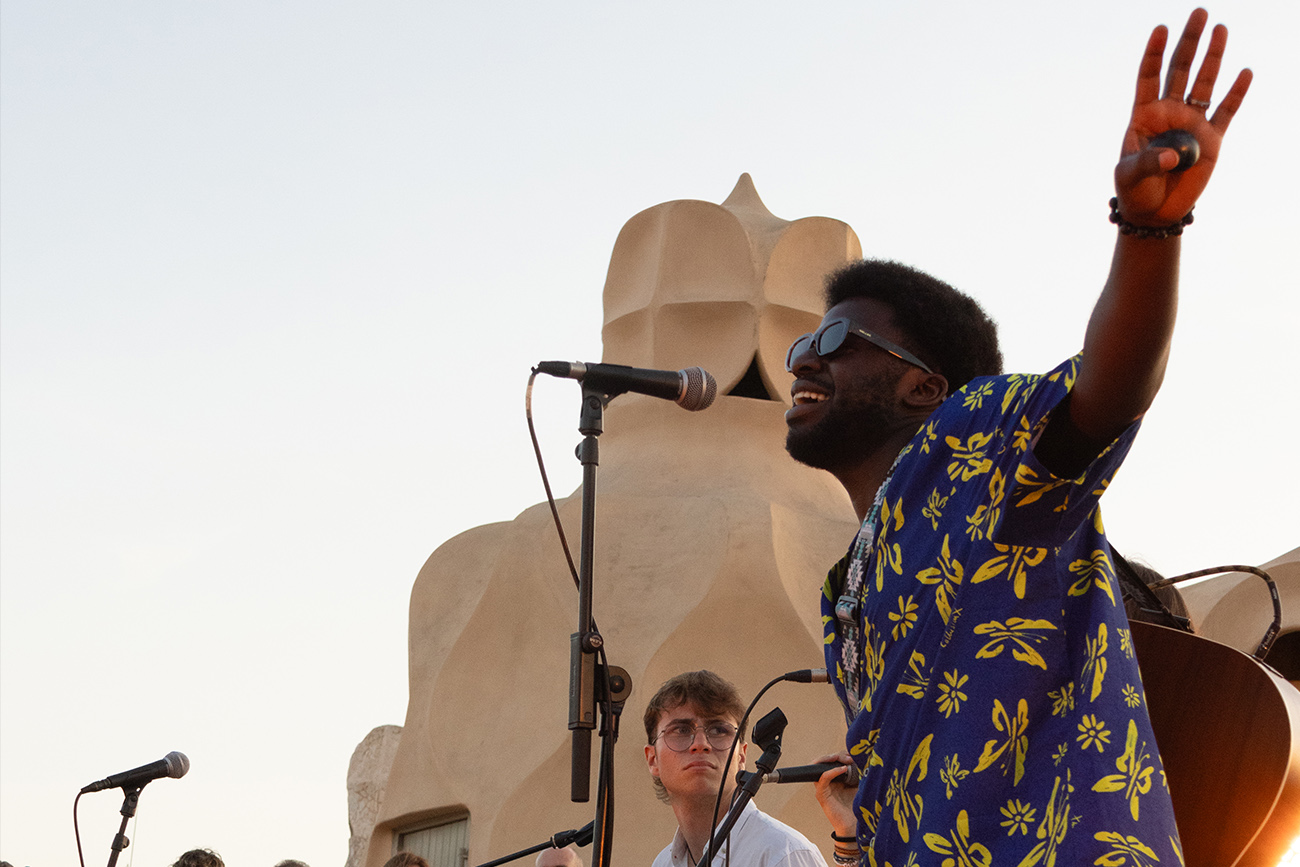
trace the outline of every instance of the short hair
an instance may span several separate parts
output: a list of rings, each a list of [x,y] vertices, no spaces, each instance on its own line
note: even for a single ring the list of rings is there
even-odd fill
[[[996,324],[974,300],[945,282],[908,265],[884,259],[866,259],[845,266],[829,275],[825,289],[825,299],[827,310],[848,299],[864,298],[881,302],[891,310],[894,325],[905,335],[902,344],[948,380],[951,394],[976,377],[1002,373],[1002,357],[999,349]]]
[[[644,721],[648,742],[653,745],[660,717],[667,710],[687,703],[694,704],[704,716],[729,717],[735,720],[738,726],[737,740],[743,743],[745,736],[745,707],[734,685],[708,670],[699,670],[680,674],[666,681],[649,701],[644,714]],[[661,781],[652,776],[653,785],[659,799],[667,803],[669,799]]]
[[[194,849],[181,854],[172,867],[224,867],[224,863],[219,854],[210,849]]]
[[[389,860],[384,863],[383,867],[429,867],[428,862],[421,856],[408,851],[405,851],[394,854]]]
[[[275,867],[308,867],[308,865],[301,861],[296,859],[287,859],[279,862]]]

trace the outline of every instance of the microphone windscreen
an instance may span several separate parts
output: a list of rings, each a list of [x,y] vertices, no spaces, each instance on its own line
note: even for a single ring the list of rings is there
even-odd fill
[[[717,391],[717,383],[710,373],[695,365],[682,371],[686,381],[684,392],[677,402],[682,407],[691,411],[698,411],[709,407],[714,401]]]
[[[172,751],[163,758],[167,768],[167,776],[171,778],[181,778],[188,772],[190,765],[188,758],[182,753],[178,751]]]

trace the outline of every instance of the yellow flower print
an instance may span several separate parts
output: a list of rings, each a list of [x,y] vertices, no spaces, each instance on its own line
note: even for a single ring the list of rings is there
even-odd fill
[[[944,682],[938,684],[937,689],[939,694],[936,700],[939,708],[947,718],[960,711],[960,704],[967,699],[967,695],[959,689],[970,679],[967,675],[959,675],[958,670],[954,670],[943,674]]]
[[[970,774],[969,770],[961,768],[958,755],[954,754],[945,758],[943,767],[940,772],[940,778],[945,784],[947,798],[951,800],[953,793],[959,786],[960,782]]]
[[[895,641],[906,635],[912,625],[916,624],[919,606],[914,600],[913,596],[909,595],[905,601],[901,595],[897,599],[899,611],[888,613],[889,619],[896,624],[891,631],[891,636]]]
[[[959,478],[965,483],[975,476],[988,472],[992,467],[992,460],[985,455],[984,449],[992,439],[992,433],[974,433],[964,443],[955,436],[946,436],[945,441],[953,451],[952,461],[947,468],[948,477],[954,481]]]
[[[929,684],[928,676],[924,672],[926,661],[925,655],[917,651],[913,651],[908,664],[908,670],[903,677],[903,681],[896,688],[897,693],[904,694],[919,700],[923,698]]]
[[[932,420],[924,427],[924,435],[919,447],[919,451],[924,454],[928,454],[932,443],[937,440],[936,427],[937,422]]]
[[[1045,643],[1049,637],[1039,632],[1057,629],[1053,624],[1045,620],[1028,620],[1012,616],[1005,625],[997,620],[977,625],[973,630],[975,635],[987,635],[992,637],[976,652],[976,658],[994,658],[1001,654],[1007,641],[1012,643],[1011,654],[1014,659],[1046,670],[1047,666],[1044,658],[1032,645]]]
[[[970,840],[970,823],[967,811],[963,810],[958,813],[955,827],[948,836],[932,833],[925,834],[924,840],[931,851],[946,856],[942,862],[942,867],[992,867],[992,857],[988,847]]]
[[[883,766],[883,759],[876,753],[876,746],[878,742],[880,730],[877,728],[868,733],[867,737],[861,740],[857,744],[850,748],[850,756],[863,756],[862,765],[868,769],[872,766]]]
[[[1098,627],[1098,633],[1096,639],[1092,639],[1085,636],[1085,643],[1087,654],[1087,658],[1081,672],[1080,681],[1086,683],[1091,679],[1090,701],[1095,701],[1100,694],[1108,665],[1105,655],[1108,648],[1106,623],[1101,623]]]
[[[1160,860],[1155,852],[1134,836],[1121,834],[1117,832],[1099,832],[1094,835],[1094,839],[1111,845],[1111,850],[1092,862],[1099,867],[1149,867]]]
[[[937,531],[939,522],[948,500],[948,496],[941,496],[937,488],[932,491],[927,500],[926,506],[922,510],[923,516],[929,519],[932,525],[932,529]]]
[[[966,389],[963,393],[963,407],[967,409],[978,409],[982,408],[983,399],[993,393],[993,380],[982,382],[978,387]]]
[[[903,842],[909,842],[912,824],[919,828],[924,806],[922,796],[910,793],[909,788],[913,781],[914,773],[916,783],[924,780],[928,771],[928,762],[930,755],[930,746],[933,735],[927,735],[917,746],[905,774],[901,776],[899,770],[895,769],[886,793],[886,804],[892,807],[894,819],[899,830],[899,836]]]
[[[1131,629],[1116,628],[1119,636],[1119,643],[1120,649],[1127,658],[1131,659],[1135,657],[1135,652],[1131,636]]]
[[[1005,818],[1000,824],[1008,829],[1008,836],[1013,836],[1018,832],[1023,835],[1028,835],[1029,824],[1035,820],[1036,810],[1029,805],[1017,800],[1009,800],[1005,806],[1000,808],[1000,812]]]
[[[1106,728],[1105,723],[1093,715],[1085,714],[1078,726],[1078,730],[1082,733],[1075,739],[1082,743],[1081,749],[1086,750],[1090,746],[1096,746],[1098,752],[1103,754],[1105,745],[1110,743],[1110,731]]]
[[[1116,604],[1115,595],[1111,585],[1111,580],[1114,570],[1106,553],[1098,548],[1088,559],[1076,560],[1069,565],[1069,571],[1079,576],[1067,591],[1070,596],[1082,596],[1094,585],[1105,592],[1114,606]]]
[[[1014,400],[1021,390],[1030,380],[1025,374],[1011,374],[1005,378],[1006,390],[1003,396],[1001,412],[1007,414]]]
[[[1068,711],[1073,710],[1075,705],[1074,698],[1074,682],[1066,683],[1060,690],[1049,691],[1048,695],[1053,701],[1052,716],[1062,716]]]
[[[960,562],[952,558],[950,551],[950,537],[946,534],[943,541],[938,566],[925,569],[917,573],[916,578],[920,583],[931,585],[938,584],[935,594],[936,604],[945,624],[949,622],[952,612],[952,604],[956,598],[959,587],[963,579],[964,569]]]
[[[1070,484],[1069,480],[1058,479],[1050,475],[1040,478],[1037,473],[1025,464],[1021,464],[1017,467],[1015,478],[1017,485],[1026,489],[1026,493],[1015,504],[1016,508],[1031,505],[1053,490]]]
[[[966,517],[967,527],[967,535],[974,540],[981,540],[992,533],[1000,518],[1002,510],[1001,504],[1005,495],[1005,477],[1000,468],[995,468],[991,475],[988,488],[989,502],[979,506],[973,514]]]
[[[867,683],[862,696],[862,708],[866,710],[872,710],[873,697],[883,677],[885,666],[884,656],[885,652],[884,639],[869,621],[865,626],[863,636],[863,644],[864,652],[862,673],[867,677]]]
[[[1063,783],[1061,776],[1056,778],[1043,821],[1036,830],[1036,837],[1040,841],[1019,864],[1018,867],[1033,867],[1041,863],[1046,867],[1054,867],[1059,847],[1067,834],[1071,825],[1069,795],[1073,790],[1070,771],[1068,769]]]
[[[1125,751],[1115,763],[1119,773],[1102,777],[1091,789],[1097,792],[1114,792],[1123,791],[1125,796],[1129,801],[1131,814],[1134,821],[1139,821],[1140,804],[1139,797],[1150,792],[1154,767],[1148,764],[1151,757],[1144,740],[1139,747],[1136,723],[1130,719],[1127,734]]]
[[[1029,570],[1044,562],[1048,552],[1046,548],[1013,546],[995,543],[994,548],[999,554],[977,568],[971,580],[972,584],[981,583],[1006,572],[1008,580],[1012,582],[1014,592],[1018,599],[1024,599],[1027,579]]]
[[[1022,454],[1027,450],[1031,441],[1033,433],[1028,416],[1022,415],[1020,418],[1016,428],[1012,433],[1011,438],[1011,443],[1014,450],[1017,454]]]
[[[1068,750],[1068,743],[1061,743],[1056,749],[1052,757],[1054,766],[1059,766],[1060,762],[1064,757]]]
[[[1127,706],[1131,708],[1135,708],[1141,704],[1141,698],[1136,688],[1131,684],[1126,684],[1122,691],[1124,701]]]
[[[902,528],[905,520],[901,505],[901,498],[895,502],[892,511],[887,498],[882,500],[881,513],[881,530],[875,544],[875,552],[877,560],[876,571],[876,590],[883,591],[884,572],[887,565],[895,574],[902,575],[902,558],[901,547],[896,543],[891,546],[887,541],[890,534]]]
[[[879,818],[882,813],[883,807],[881,803],[877,801],[874,806],[874,810],[870,810],[863,806],[858,808],[864,824],[867,828],[870,836],[874,837],[878,827]]]
[[[1004,776],[1014,762],[1013,785],[1018,785],[1024,774],[1024,765],[1028,747],[1028,715],[1027,702],[1021,698],[1018,703],[1016,715],[1014,719],[1009,716],[1000,700],[995,700],[992,715],[992,720],[997,730],[1004,733],[1006,737],[1002,740],[994,739],[987,741],[975,770],[976,773],[985,770],[1006,753],[1006,759],[1001,763]]]

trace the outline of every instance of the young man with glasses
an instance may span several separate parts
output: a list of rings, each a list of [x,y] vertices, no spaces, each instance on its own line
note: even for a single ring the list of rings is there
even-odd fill
[[[1207,13],[1197,9],[1174,50],[1161,88],[1165,28],[1153,32],[1140,67],[1135,103],[1116,170],[1111,220],[1120,226],[1110,276],[1089,322],[1082,353],[1042,376],[1002,375],[994,325],[975,303],[939,280],[894,262],[858,262],[830,278],[823,324],[792,344],[786,364],[794,378],[786,448],[798,461],[832,472],[845,488],[862,525],[847,555],[829,574],[822,596],[827,658],[849,725],[846,745],[863,778],[852,800],[820,797],[836,828],[854,824],[864,863],[874,866],[939,863],[1019,865],[1082,864],[1145,865],[1182,863],[1182,852],[1098,506],[1163,378],[1175,314],[1180,236],[1217,160],[1222,138],[1250,83],[1250,71],[1243,71],[1212,115],[1205,116],[1226,42],[1226,29],[1217,26],[1197,76],[1190,74]],[[1180,153],[1154,138],[1181,128],[1199,142],[1200,161],[1181,169]],[[1060,160],[1061,152],[1048,146],[1026,159]]]
[[[737,729],[745,708],[734,686],[709,670],[683,673],[667,681],[649,701],[644,717],[648,742],[644,752],[658,797],[670,805],[679,823],[673,841],[656,857],[652,867],[692,867],[699,861],[715,828],[714,815],[720,786],[724,794],[716,819],[724,817],[736,787],[735,772],[744,768],[747,746],[743,731]],[[721,867],[827,867],[818,849],[796,830],[766,815],[751,800],[712,863]],[[736,748],[729,764],[727,758],[734,742]]]

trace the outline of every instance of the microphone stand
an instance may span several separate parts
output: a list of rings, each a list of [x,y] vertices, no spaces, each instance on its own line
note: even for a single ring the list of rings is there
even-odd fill
[[[726,840],[732,828],[763,783],[764,776],[772,772],[780,758],[783,733],[788,723],[787,718],[779,708],[775,708],[756,723],[753,730],[753,739],[764,751],[756,763],[757,773],[740,772],[736,775],[740,783],[727,814],[719,825],[696,867],[709,867],[714,855]]]
[[[143,786],[125,789],[124,800],[120,812],[123,817],[119,829],[111,845],[111,853],[106,867],[115,867],[121,852],[129,846],[129,840],[125,835],[128,822],[135,815],[138,804],[138,800]]]
[[[602,709],[602,745],[598,784],[592,867],[608,867],[612,850],[614,811],[614,772],[613,751],[623,704],[631,690],[631,680],[623,669],[600,664],[598,677],[597,655],[603,656],[604,639],[596,629],[592,614],[596,475],[599,459],[597,438],[603,431],[603,409],[612,398],[623,391],[603,391],[583,383],[579,430],[583,438],[576,452],[583,469],[577,632],[571,635],[569,704],[569,728],[572,732],[571,800],[575,802],[589,801],[592,731],[596,728],[595,707],[599,695]]]
[[[581,847],[592,843],[594,822],[590,822],[581,829],[560,832],[552,836],[548,841],[483,864],[478,867],[495,867],[539,851],[550,848],[560,849],[572,844]]]

